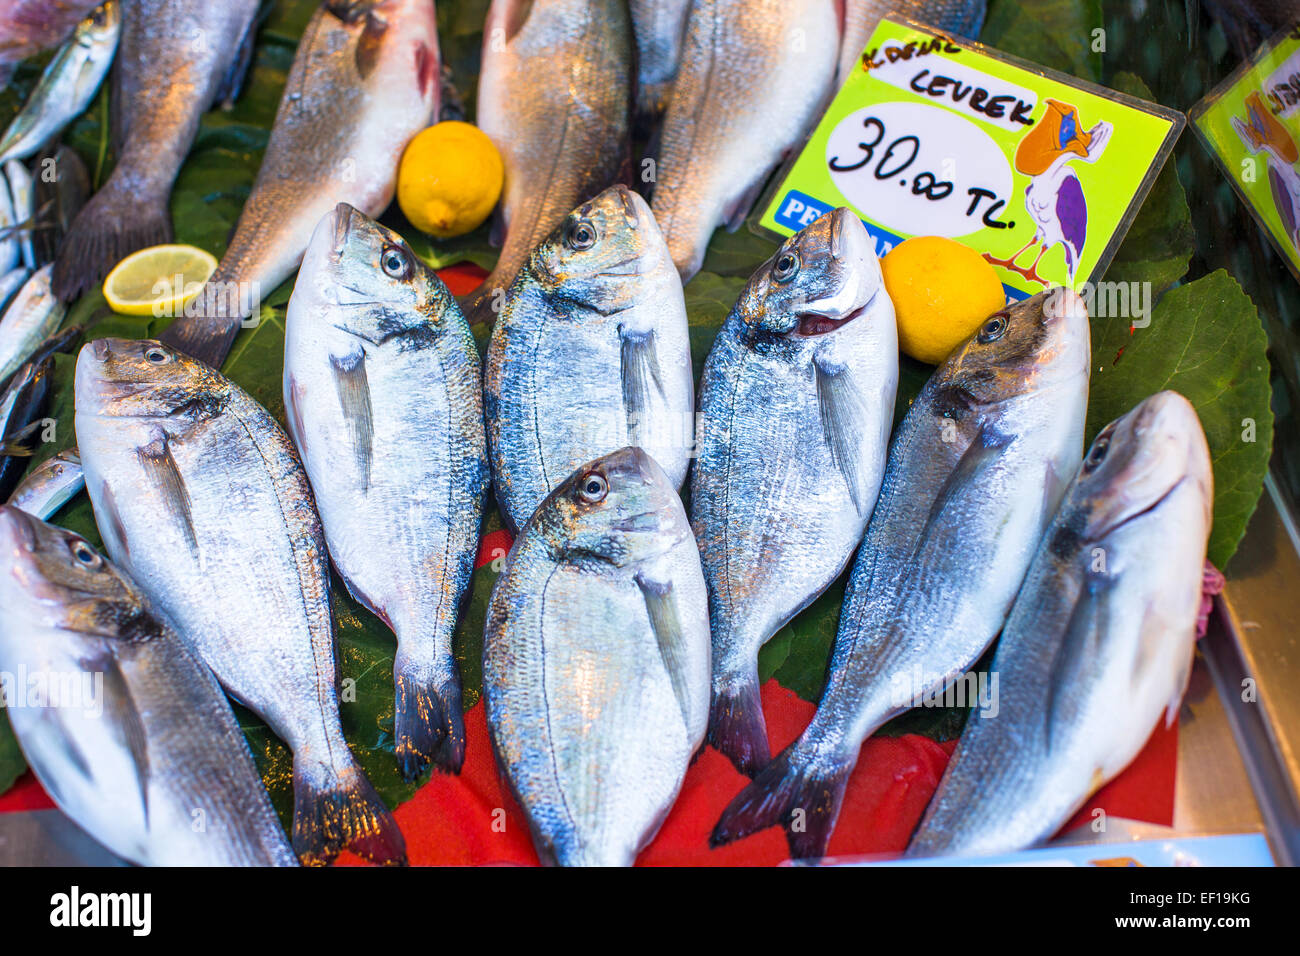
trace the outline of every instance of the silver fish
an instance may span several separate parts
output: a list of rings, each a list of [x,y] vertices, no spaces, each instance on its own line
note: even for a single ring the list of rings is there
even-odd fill
[[[505,238],[498,262],[479,290],[467,299],[466,314],[472,323],[494,321],[501,298],[531,253],[575,207],[615,182],[629,157],[631,113],[634,81],[632,29],[626,0],[493,0],[487,16],[477,102],[477,123],[502,153],[506,181],[499,214]]]
[[[438,115],[440,57],[433,0],[342,0],[322,4],[308,24],[299,43],[258,175],[224,256],[196,302],[162,334],[162,342],[219,368],[244,318],[257,313],[258,299],[292,276],[319,221],[343,200],[371,217],[381,214],[393,198],[399,161],[409,141]]]
[[[397,632],[395,737],[398,761],[406,779],[416,779],[430,762],[443,772],[460,772],[465,746],[459,673],[452,652],[452,637],[469,587],[490,477],[485,447],[479,353],[459,307],[439,278],[417,258],[400,236],[343,203],[316,227],[288,307],[283,383],[289,425],[311,482],[334,564],[355,598],[385,620]]]
[[[664,471],[640,449],[626,447],[581,467],[545,500],[517,538],[491,596],[485,633],[483,679],[487,718],[497,761],[526,814],[540,858],[551,864],[627,866],[651,839],[676,798],[689,763],[703,739],[707,717],[709,646],[706,594],[698,554],[680,500]]]
[[[1001,853],[1022,849],[1049,838],[1100,788],[1134,759],[1161,718],[1169,725],[1176,715],[1191,671],[1203,566],[1212,517],[1213,480],[1207,444],[1195,411],[1183,396],[1166,390],[1151,397],[1100,432],[1040,546],[1006,624],[990,671],[999,675],[998,710],[993,720],[972,714],[935,797],[908,849],[908,855]]]
[[[580,464],[626,445],[638,445],[653,456],[678,488],[686,476],[692,441],[693,379],[685,305],[681,285],[653,216],[643,198],[617,185],[577,209],[532,253],[511,288],[489,342],[484,377],[487,437],[497,499],[510,529],[520,528],[542,500]]]
[[[204,364],[151,341],[100,339],[83,347],[76,366],[75,423],[88,491],[108,553],[171,619],[231,694],[261,716],[294,753],[294,848],[303,862],[328,862],[343,846],[380,863],[404,859],[403,837],[348,748],[340,723],[325,543],[306,476],[288,437],[250,396]]]
[[[18,266],[0,275],[0,310],[5,309],[10,302],[26,283],[32,273],[23,266]]]
[[[717,845],[783,822],[794,858],[823,856],[863,741],[890,718],[952,682],[978,659],[1000,630],[1043,533],[1081,459],[1090,360],[1088,316],[1081,297],[1060,288],[1010,306],[994,315],[935,371],[894,436],[880,494],[849,581],[825,689],[812,722],[797,741],[776,757],[728,807],[711,836]]]
[[[0,509],[0,660],[4,672],[47,676],[49,695],[7,702],[6,712],[29,764],[46,790],[65,813],[116,854],[142,865],[205,865],[291,866],[297,865],[231,709],[211,673],[123,573],[102,558],[85,540],[8,506]]]
[[[79,455],[74,449],[56,454],[30,471],[10,497],[7,504],[42,520],[48,520],[69,501],[84,489],[85,483]]]
[[[0,162],[28,159],[57,137],[69,123],[84,112],[96,94],[114,58],[121,29],[120,5],[116,0],[109,0],[82,20],[71,38],[49,63],[27,101],[0,138]]]
[[[805,135],[825,105],[832,85],[840,38],[836,0],[695,0],[689,15],[679,70],[662,128],[652,205],[683,281],[698,273],[714,229],[722,224],[734,230],[744,218],[771,170]]]
[[[17,216],[7,182],[0,176],[0,275],[22,266],[21,231],[22,225]]]
[[[54,276],[54,292],[67,303],[96,285],[113,266],[132,251],[170,241],[173,234],[169,205],[172,186],[197,132],[201,114],[215,103],[232,97],[239,87],[251,52],[253,26],[259,0],[121,0],[123,21],[113,77],[114,135],[117,157],[112,173],[75,219],[59,249]]]
[[[60,45],[72,34],[80,22],[91,13],[100,0],[4,0],[4,16],[0,18],[0,85],[7,83],[12,67],[44,50]]]
[[[57,329],[66,315],[66,308],[53,294],[51,288],[51,266],[45,266],[29,277],[0,319],[0,383],[4,381],[27,360],[43,341]]]
[[[653,120],[663,112],[671,95],[672,86],[678,70],[687,14],[692,0],[630,0],[629,4],[636,42],[638,75],[637,92],[637,112],[643,120]]]
[[[713,645],[713,684],[709,740],[743,772],[753,776],[770,758],[758,686],[757,655],[762,645],[837,578],[861,540],[882,480],[898,377],[898,352],[895,316],[869,234],[850,209],[830,212],[790,239],[755,273],[721,328],[704,367],[700,397],[700,450],[692,473],[691,516],[709,586]]]
[[[16,227],[19,231],[18,235],[22,266],[30,270],[37,268],[32,236],[36,215],[34,182],[31,174],[22,162],[16,159],[7,161],[3,165],[4,176],[11,196]]]
[[[837,90],[857,67],[869,40],[882,18],[891,15],[908,17],[947,33],[971,39],[977,39],[987,11],[987,0],[843,0],[845,5],[843,37],[835,86]]]

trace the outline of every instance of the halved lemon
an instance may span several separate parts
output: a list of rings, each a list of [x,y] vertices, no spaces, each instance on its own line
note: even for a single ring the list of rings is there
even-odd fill
[[[178,315],[187,303],[197,295],[217,267],[217,260],[204,250],[186,244],[165,244],[142,249],[126,257],[113,268],[104,281],[103,293],[111,308],[118,314],[154,316]]]

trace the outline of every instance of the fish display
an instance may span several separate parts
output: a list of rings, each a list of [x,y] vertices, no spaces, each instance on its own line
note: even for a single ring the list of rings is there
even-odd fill
[[[325,863],[345,847],[376,862],[402,862],[406,856],[401,833],[350,751],[340,724],[325,542],[306,475],[290,441],[266,411],[237,386],[201,362],[149,340],[99,339],[82,348],[76,368],[75,425],[87,488],[108,553],[172,621],[232,695],[258,714],[294,753],[294,849],[303,862]]]
[[[551,236],[532,252],[508,294],[489,341],[484,373],[487,438],[497,500],[509,528],[521,528],[537,505],[579,465],[628,444],[643,448],[662,466],[676,489],[686,476],[692,441],[693,375],[683,290],[653,216],[642,197],[619,184],[572,211]]]
[[[371,216],[379,215],[393,198],[399,161],[408,142],[437,118],[440,88],[440,57],[433,0],[365,0],[322,4],[308,25],[298,48],[257,177],[224,256],[195,303],[163,333],[162,342],[219,368],[244,318],[257,312],[259,298],[292,276],[319,221],[342,200]]]
[[[844,29],[835,84],[837,90],[858,66],[860,58],[880,20],[890,14],[907,17],[946,32],[970,39],[978,39],[987,11],[987,0],[844,0]]]
[[[898,352],[895,316],[869,233],[852,211],[842,208],[825,215],[784,243],[750,280],[722,326],[704,367],[700,395],[700,443],[691,482],[691,516],[709,588],[713,647],[713,680],[709,740],[743,772],[752,776],[771,759],[759,697],[757,652],[786,622],[819,595],[840,574],[859,543],[875,503],[883,473],[898,378]]]
[[[64,812],[115,854],[140,865],[296,866],[296,862],[229,705],[208,669],[127,577],[78,536],[45,523],[11,506],[0,508],[0,666],[8,673],[49,674],[47,696],[4,709],[26,758],[44,788]]]
[[[778,823],[784,824],[793,857],[814,858],[824,855],[862,742],[885,722],[955,680],[981,656],[1000,631],[1043,533],[1081,461],[1090,361],[1088,314],[1081,297],[1067,290],[1055,288],[995,313],[933,373],[894,436],[878,501],[851,573],[824,690],[816,714],[800,738],[770,762],[725,810],[710,839],[718,846]]]
[[[465,746],[459,673],[452,651],[452,639],[470,584],[490,475],[485,448],[479,354],[469,327],[450,292],[399,236],[343,203],[316,227],[289,305],[285,340],[284,395],[291,432],[311,482],[332,559],[352,595],[394,629],[399,644],[393,671],[397,690],[394,732],[399,765],[407,780],[416,779],[430,762],[442,772],[460,772]]]
[[[0,18],[0,85],[7,83],[13,68],[19,63],[45,50],[60,45],[96,7],[102,0],[5,0],[4,18]]]
[[[830,95],[840,42],[839,14],[836,0],[695,0],[689,13],[678,73],[662,126],[651,205],[684,282],[699,272],[708,242],[719,225],[735,230],[751,208],[770,172],[801,139],[821,113]]]
[[[77,215],[60,247],[52,283],[57,297],[70,302],[95,285],[125,256],[144,247],[169,242],[173,234],[168,202],[173,184],[197,132],[201,114],[215,103],[232,98],[240,86],[249,55],[258,0],[228,0],[219,4],[200,0],[120,0],[123,18],[114,74],[114,135],[117,157],[113,172]]]
[[[48,520],[64,505],[83,490],[85,486],[79,455],[75,450],[68,450],[57,454],[31,469],[9,497],[6,504],[42,520]]]
[[[108,0],[78,24],[72,38],[51,60],[25,104],[0,137],[0,163],[13,159],[24,160],[37,153],[88,107],[109,69],[116,51],[121,25],[119,0]]]
[[[51,288],[52,266],[47,265],[30,276],[12,300],[0,320],[0,384],[26,362],[43,341],[57,330],[66,315],[66,308],[54,295]]]
[[[705,588],[698,552],[674,484],[649,454],[626,447],[580,467],[545,500],[517,537],[491,596],[484,640],[483,687],[488,723],[498,763],[527,818],[539,857],[550,864],[627,866],[654,835],[678,793],[689,762],[704,738],[708,705],[709,639]]]
[[[18,370],[0,398],[0,500],[6,499],[14,492],[28,466],[33,444],[32,431],[39,428],[48,407],[52,392],[53,360],[47,357],[39,362],[30,362]]]
[[[996,720],[971,717],[926,815],[908,847],[908,855],[1004,853],[1028,847],[1051,837],[1100,788],[1133,760],[1162,716],[1167,726],[1175,719],[1191,672],[1205,552],[1212,519],[1213,481],[1208,446],[1195,410],[1183,396],[1167,390],[1152,396],[1099,433],[1044,537],[1009,616],[990,669],[1000,675],[1000,706]]]
[[[637,114],[644,122],[652,121],[663,113],[671,94],[672,86],[677,74],[686,19],[692,0],[630,0],[629,5],[636,43],[637,65]]]
[[[621,178],[630,159],[630,130],[634,80],[632,27],[626,0],[551,0],[545,3],[493,0],[487,16],[477,100],[477,123],[501,153],[506,179],[499,211],[504,234],[499,260],[480,288],[466,300],[466,314],[472,323],[495,321],[501,299],[532,252],[572,210]]]

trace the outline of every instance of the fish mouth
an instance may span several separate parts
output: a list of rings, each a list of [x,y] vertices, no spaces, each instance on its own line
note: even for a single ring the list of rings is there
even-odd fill
[[[37,543],[32,517],[15,507],[0,504],[0,552],[18,551],[31,553],[35,550]]]
[[[879,286],[866,303],[839,318],[815,312],[800,313],[797,317],[797,322],[794,332],[801,337],[814,337],[824,335],[835,331],[867,313],[872,307],[880,293]]]
[[[357,211],[354,207],[345,202],[339,202],[333,211],[334,221],[334,231],[333,242],[330,252],[331,260],[336,263],[341,261],[346,248],[347,243]]]
[[[1100,533],[1095,536],[1094,540],[1099,541],[1157,510],[1181,488],[1188,480],[1188,475],[1184,474],[1154,500],[1144,507],[1129,514],[1121,514],[1118,520],[1110,524]]]

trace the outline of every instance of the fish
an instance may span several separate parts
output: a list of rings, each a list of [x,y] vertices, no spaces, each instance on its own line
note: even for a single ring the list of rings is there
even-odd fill
[[[113,60],[121,30],[121,14],[118,0],[108,0],[79,23],[72,37],[50,61],[26,102],[0,137],[0,163],[12,160],[25,160],[37,153],[58,136],[70,122],[83,113],[94,98]]]
[[[744,219],[772,169],[795,147],[820,115],[830,95],[840,40],[840,26],[836,0],[695,0],[689,14],[677,78],[663,122],[652,191],[652,207],[684,282],[699,272],[713,230],[722,224],[733,232]]]
[[[486,20],[477,98],[477,123],[503,156],[505,180],[498,225],[504,232],[499,260],[481,286],[463,301],[470,323],[491,325],[515,276],[537,245],[547,238],[571,210],[626,176],[630,157],[631,117],[635,83],[633,35],[627,0],[552,0],[543,4],[525,0],[492,0]]]
[[[66,315],[66,308],[53,293],[51,287],[52,266],[47,265],[29,277],[0,318],[0,384],[27,361],[36,348],[61,325]]]
[[[1067,289],[1052,289],[996,312],[934,372],[894,434],[879,497],[849,578],[825,686],[816,713],[801,737],[774,758],[725,809],[710,838],[715,847],[778,823],[784,824],[794,859],[824,856],[862,742],[885,722],[953,682],[985,652],[1001,629],[1038,543],[1081,460],[1090,360],[1088,316],[1082,298]]]
[[[480,358],[475,341],[454,297],[400,236],[343,202],[319,223],[308,247],[287,312],[283,385],[289,426],[312,486],[333,563],[353,596],[394,629],[399,643],[393,671],[397,690],[394,730],[399,765],[406,780],[416,780],[430,763],[441,772],[459,772],[466,752],[460,677],[451,642],[469,590],[490,479],[484,435]]]
[[[404,863],[405,844],[394,820],[351,753],[340,723],[326,548],[308,481],[288,436],[248,394],[203,363],[151,340],[97,339],[80,349],[75,376],[75,427],[88,492],[108,554],[169,617],[230,694],[262,718],[293,752],[293,848],[303,863],[326,863],[345,847],[377,863]]]
[[[208,669],[129,578],[79,536],[39,520],[14,507],[0,505],[0,597],[6,612],[0,619],[0,668],[10,674],[48,675],[50,694],[5,708],[27,762],[58,807],[110,851],[138,865],[293,866],[297,864],[231,708]]]
[[[750,777],[771,759],[760,702],[757,657],[760,647],[840,575],[861,540],[883,476],[898,379],[898,351],[895,315],[869,233],[852,211],[842,207],[824,215],[785,242],[754,274],[723,324],[704,365],[699,401],[700,443],[691,476],[691,517],[709,587],[713,649],[712,697],[709,741]]]
[[[4,14],[0,21],[0,85],[7,83],[11,72],[17,64],[46,50],[62,44],[102,0],[6,0]]]
[[[201,114],[213,105],[233,98],[241,85],[250,52],[259,0],[228,0],[219,4],[198,0],[122,0],[122,24],[113,74],[113,140],[117,158],[112,173],[77,215],[59,247],[52,283],[57,298],[68,303],[99,283],[113,266],[135,250],[172,241],[173,232],[169,207],[171,188],[197,133]]]
[[[645,122],[652,122],[662,114],[670,96],[680,60],[682,41],[691,0],[630,0],[629,5],[636,43],[637,65],[637,114]]]
[[[32,437],[41,427],[51,399],[54,367],[53,359],[48,357],[39,362],[29,362],[16,373],[0,399],[0,500],[7,499],[17,487],[29,465],[33,447]]]
[[[973,40],[978,39],[987,11],[987,0],[845,0],[844,29],[835,84],[837,90],[842,86],[852,72],[858,69],[862,55],[881,19],[891,15],[896,19],[900,16],[910,18],[943,32]]]
[[[23,225],[18,218],[7,181],[0,177],[0,274],[4,274],[23,265],[22,258],[21,233]]]
[[[36,214],[34,185],[32,175],[20,160],[9,160],[3,164],[4,177],[7,183],[13,206],[15,225],[20,231],[18,235],[21,263],[26,268],[33,271],[36,267],[36,262],[32,237]]]
[[[677,489],[685,479],[693,440],[693,376],[684,296],[662,236],[644,199],[618,184],[575,209],[531,255],[511,287],[489,340],[484,371],[485,414],[489,454],[500,513],[511,531],[521,528],[541,501],[580,464],[627,445],[638,445],[654,457]]]
[[[91,194],[90,177],[84,163],[73,149],[60,144],[43,150],[37,157],[35,167],[42,172],[35,180],[35,199],[37,214],[32,230],[34,250],[38,267],[55,261],[59,244]]]
[[[31,272],[24,267],[20,265],[0,275],[0,314],[22,288],[31,276]]]
[[[552,492],[516,538],[490,598],[484,638],[483,691],[490,734],[498,764],[527,819],[538,856],[548,864],[566,866],[628,866],[653,837],[677,796],[689,763],[704,737],[708,705],[709,642],[706,592],[698,554],[686,516],[672,482],[652,457],[628,446],[583,465]]]
[[[1136,758],[1155,726],[1175,720],[1191,673],[1203,568],[1213,512],[1213,477],[1207,443],[1194,407],[1180,394],[1166,390],[1150,397],[1100,431],[1039,547],[1003,631],[990,669],[1000,676],[997,719],[971,717],[924,818],[908,846],[907,856],[1016,852],[1052,837],[1096,791]]]
[[[246,316],[258,315],[260,297],[291,277],[298,267],[318,222],[343,200],[371,217],[380,215],[393,199],[399,162],[407,143],[437,117],[440,91],[440,54],[433,0],[354,0],[322,4],[306,27],[293,62],[258,175],[225,254],[194,304],[162,334],[162,342],[219,368]]]
[[[8,498],[7,504],[44,521],[48,521],[69,501],[85,488],[84,475],[79,456],[74,448],[54,455],[32,469]]]

